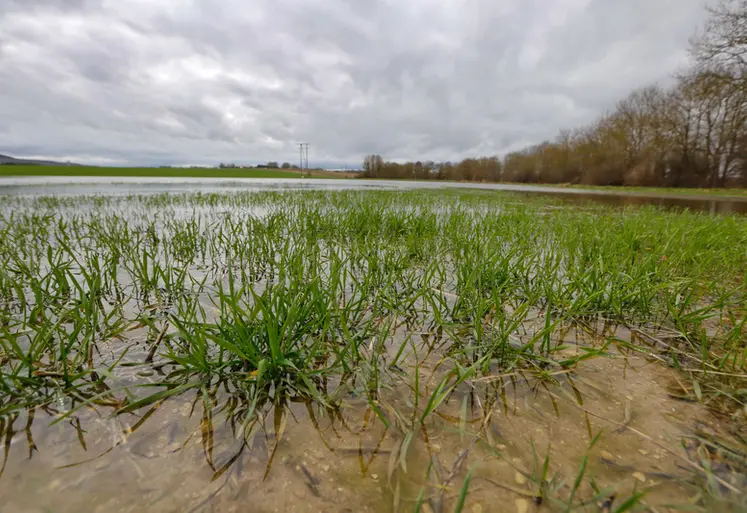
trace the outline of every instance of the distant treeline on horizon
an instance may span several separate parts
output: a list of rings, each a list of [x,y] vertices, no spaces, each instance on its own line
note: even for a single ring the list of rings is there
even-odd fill
[[[265,164],[249,165],[239,165],[232,163],[220,163],[217,168],[224,169],[272,169],[295,170],[301,170],[301,168],[297,165],[286,162],[280,164],[274,161],[271,161]],[[315,170],[322,169],[317,167],[304,168],[303,170],[311,169]]]
[[[580,184],[683,187],[706,187],[747,186],[747,42],[747,2],[725,2],[710,10],[710,18],[702,35],[693,40],[691,50],[695,65],[676,77],[676,85],[667,89],[654,85],[634,91],[608,112],[586,127],[563,131],[554,139],[509,154],[504,157],[469,158],[457,163],[411,162],[403,164],[385,161],[380,155],[369,155],[364,162],[364,176],[372,178],[397,178]]]

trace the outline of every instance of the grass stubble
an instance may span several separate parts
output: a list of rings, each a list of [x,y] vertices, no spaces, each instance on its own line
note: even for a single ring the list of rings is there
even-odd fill
[[[519,378],[550,390],[588,360],[639,355],[674,369],[680,386],[677,400],[703,404],[723,423],[726,436],[701,433],[667,451],[689,471],[687,500],[671,507],[725,511],[747,507],[742,487],[747,460],[746,417],[747,222],[744,218],[651,208],[617,209],[592,205],[571,209],[549,200],[473,191],[307,191],[102,197],[5,197],[0,204],[0,436],[5,433],[4,470],[18,419],[44,410],[56,424],[91,409],[114,416],[139,414],[144,418],[169,399],[192,394],[202,409],[203,445],[211,466],[211,432],[217,413],[229,419],[239,438],[252,439],[258,427],[271,417],[275,439],[266,473],[282,439],[290,402],[303,402],[333,415],[352,397],[366,402],[366,413],[396,440],[391,450],[386,480],[394,510],[462,511],[476,482],[515,494],[518,511],[528,506],[551,511],[660,511],[645,501],[649,485],[600,487],[592,473],[597,441],[611,432],[624,430],[658,444],[655,434],[638,431],[625,416],[613,419],[572,404],[607,427],[588,435],[588,448],[574,476],[553,472],[551,452],[533,448],[533,469],[518,469],[520,486],[492,482],[480,474],[481,460],[469,457],[478,450],[503,458],[490,425],[500,388]],[[447,408],[458,408],[456,428],[464,446],[448,465],[435,454],[415,466],[413,454],[435,424],[433,419]],[[596,332],[595,342],[573,346],[560,335],[573,328]],[[601,324],[625,329],[608,331],[597,329]],[[230,468],[214,467],[216,479]]]

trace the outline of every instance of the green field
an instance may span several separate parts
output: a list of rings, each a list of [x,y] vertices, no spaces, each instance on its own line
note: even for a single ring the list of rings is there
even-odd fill
[[[221,178],[299,178],[305,176],[301,171],[277,169],[229,169],[207,168],[158,168],[142,167],[138,168],[122,167],[62,166],[17,165],[5,165],[0,167],[0,176],[102,176],[123,177],[127,176],[142,177],[198,177]],[[333,173],[311,170],[311,177],[342,178],[342,173],[338,176]]]

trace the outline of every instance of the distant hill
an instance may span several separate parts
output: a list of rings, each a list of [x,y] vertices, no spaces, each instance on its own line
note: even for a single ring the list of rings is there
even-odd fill
[[[0,154],[0,165],[35,165],[58,166],[63,166],[78,165],[74,164],[65,162],[50,161],[27,159],[20,159]]]

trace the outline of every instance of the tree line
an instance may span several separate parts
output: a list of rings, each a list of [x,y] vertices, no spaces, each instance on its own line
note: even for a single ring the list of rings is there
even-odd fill
[[[234,163],[226,163],[222,162],[217,166],[221,169],[234,169],[238,168],[257,169],[292,169],[296,170],[299,169],[299,166],[291,164],[287,162],[282,163],[282,165],[275,161],[271,161],[266,164],[257,164],[256,166],[246,165],[238,165]]]
[[[504,157],[473,158],[454,163],[415,162],[401,163],[387,162],[377,155],[366,156],[363,164],[364,176],[375,178],[395,178],[522,182],[689,187],[747,186],[747,0],[724,0],[709,9],[710,16],[703,32],[690,42],[694,64],[676,77],[675,84],[668,88],[652,85],[632,92],[612,109],[587,126],[572,130],[563,130],[554,139],[509,154]]]

